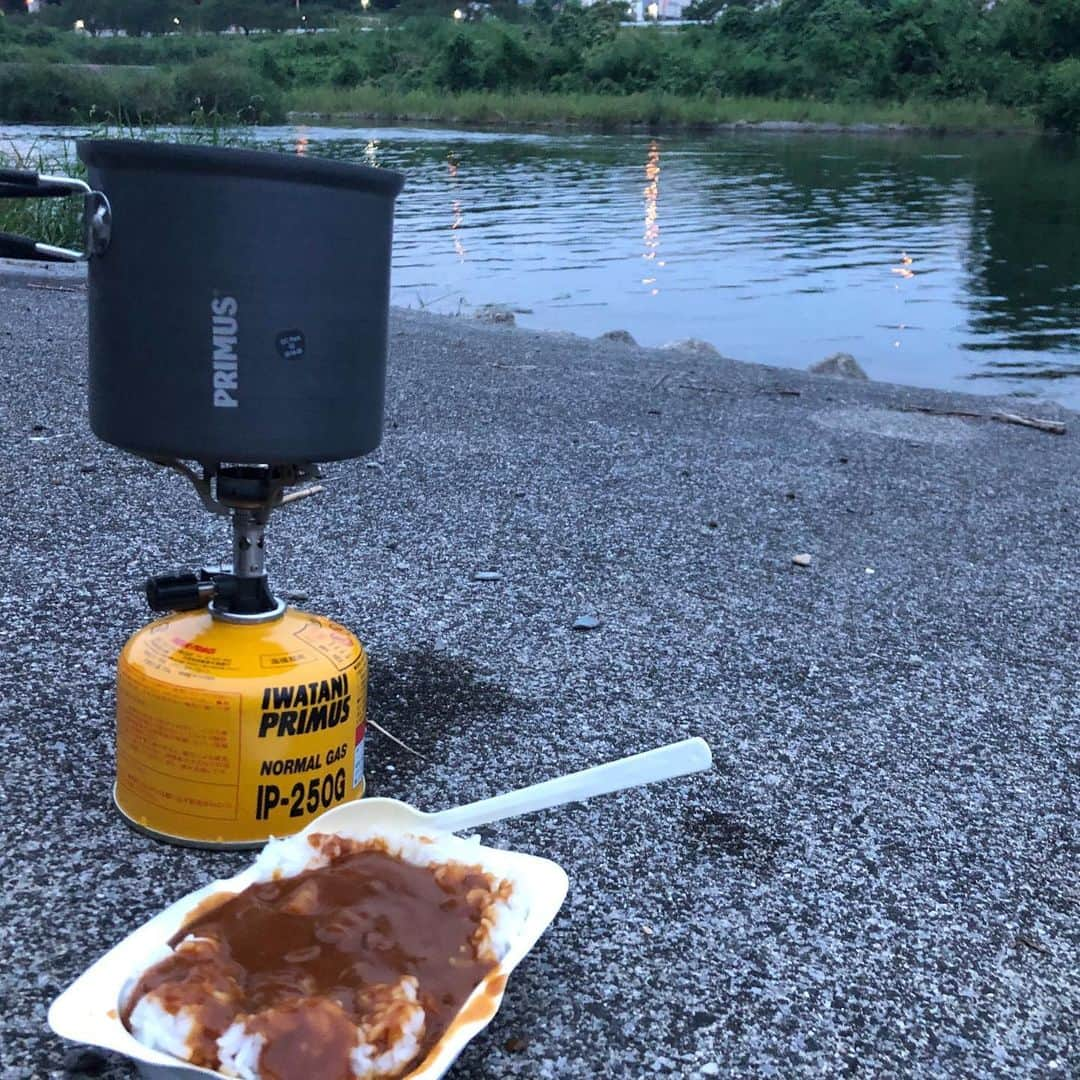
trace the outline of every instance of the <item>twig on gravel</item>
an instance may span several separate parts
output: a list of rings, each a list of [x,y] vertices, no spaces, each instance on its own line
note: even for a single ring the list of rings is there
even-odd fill
[[[366,723],[375,729],[395,743],[411,753],[425,761],[429,760],[424,755],[394,735],[382,726],[368,717]]]
[[[1052,434],[1065,434],[1066,428],[1065,423],[1036,417],[1030,417],[1011,413],[1001,412],[992,414],[990,418],[997,421],[1029,427]]]
[[[68,293],[73,293],[85,291],[85,286],[62,286],[33,282],[27,282],[27,288]]]
[[[702,600],[715,603],[720,602],[724,599],[721,595],[702,592],[690,587],[684,586],[684,591]]]
[[[695,384],[690,384],[678,384],[678,388],[693,390],[708,393],[730,393],[731,391],[726,388]]]
[[[897,411],[912,412],[935,416],[997,421],[1031,428],[1053,434],[1066,434],[1066,425],[1062,422],[1042,418],[1025,416],[1018,414],[1003,412],[997,412],[989,414],[959,410],[937,409],[929,406],[897,406]]]
[[[1026,935],[1018,935],[1016,938],[1017,945],[1022,945],[1045,955],[1052,955],[1052,951],[1040,942]]]

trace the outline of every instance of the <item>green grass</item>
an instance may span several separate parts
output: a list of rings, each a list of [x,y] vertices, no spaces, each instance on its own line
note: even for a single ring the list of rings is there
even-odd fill
[[[0,199],[0,231],[28,237],[36,241],[58,246],[82,249],[82,201],[78,198],[46,198],[16,199]],[[17,154],[14,149],[0,150],[0,166],[34,170],[51,175],[63,175],[85,179],[85,168],[73,154],[45,154],[35,147]]]
[[[777,100],[751,97],[686,98],[668,94],[504,94],[483,92],[450,94],[421,91],[402,93],[389,92],[373,87],[362,86],[350,89],[311,86],[286,93],[286,106],[290,111],[340,119],[419,120],[476,125],[573,125],[607,130],[646,124],[660,127],[705,129],[739,123],[790,122],[852,126],[863,124],[888,125],[947,131],[1036,131],[1037,123],[1027,112],[971,101],[936,102],[930,101],[889,104]]]

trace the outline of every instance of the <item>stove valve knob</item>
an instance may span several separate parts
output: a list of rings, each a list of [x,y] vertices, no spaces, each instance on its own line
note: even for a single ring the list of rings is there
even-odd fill
[[[207,576],[190,572],[159,575],[147,579],[145,586],[146,598],[151,609],[160,612],[195,610],[208,604],[214,595],[214,584]]]

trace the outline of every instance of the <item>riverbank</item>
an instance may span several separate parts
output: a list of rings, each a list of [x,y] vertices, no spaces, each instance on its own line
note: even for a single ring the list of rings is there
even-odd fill
[[[656,131],[721,131],[751,127],[760,131],[886,134],[1036,134],[1040,129],[1034,117],[1020,110],[992,106],[984,102],[914,101],[890,104],[779,100],[763,98],[685,98],[661,94],[602,95],[598,94],[505,94],[483,93],[439,94],[425,92],[387,93],[367,86],[348,90],[330,88],[301,90],[286,96],[290,119],[337,123],[366,122],[438,122],[477,127],[523,126],[551,130],[570,128],[605,131],[648,129]]]
[[[1074,589],[1080,416],[1039,404],[1039,414],[1065,420],[1066,436],[911,408],[986,414],[993,400],[828,377],[394,310],[385,443],[370,459],[327,466],[326,492],[277,514],[269,532],[272,581],[357,631],[371,652],[370,716],[421,752],[417,758],[372,730],[368,747],[370,791],[436,809],[697,733],[710,741],[718,762],[711,774],[484,829],[486,841],[552,856],[569,870],[572,892],[553,927],[511,980],[501,1013],[456,1066],[455,1078],[858,1074],[1064,1076],[1077,1054],[1080,948],[1073,870],[1080,674]],[[124,640],[150,617],[134,586],[150,572],[217,560],[228,540],[179,477],[98,443],[85,424],[85,292],[67,279],[48,289],[0,286],[3,452],[4,708],[0,745],[14,794],[0,826],[9,907],[0,1074],[24,1077],[132,1077],[125,1063],[66,1047],[45,1029],[46,1004],[92,959],[175,896],[246,864],[248,855],[169,848],[126,830],[111,807],[113,667]],[[573,630],[579,615],[596,615],[598,629]]]

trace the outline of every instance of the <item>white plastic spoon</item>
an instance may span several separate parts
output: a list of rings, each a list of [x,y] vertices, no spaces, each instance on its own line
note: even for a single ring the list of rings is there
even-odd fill
[[[467,830],[505,819],[584,800],[625,789],[670,779],[709,768],[712,763],[711,750],[702,738],[691,738],[659,748],[590,768],[494,797],[435,813],[429,820],[440,829],[451,833]]]

